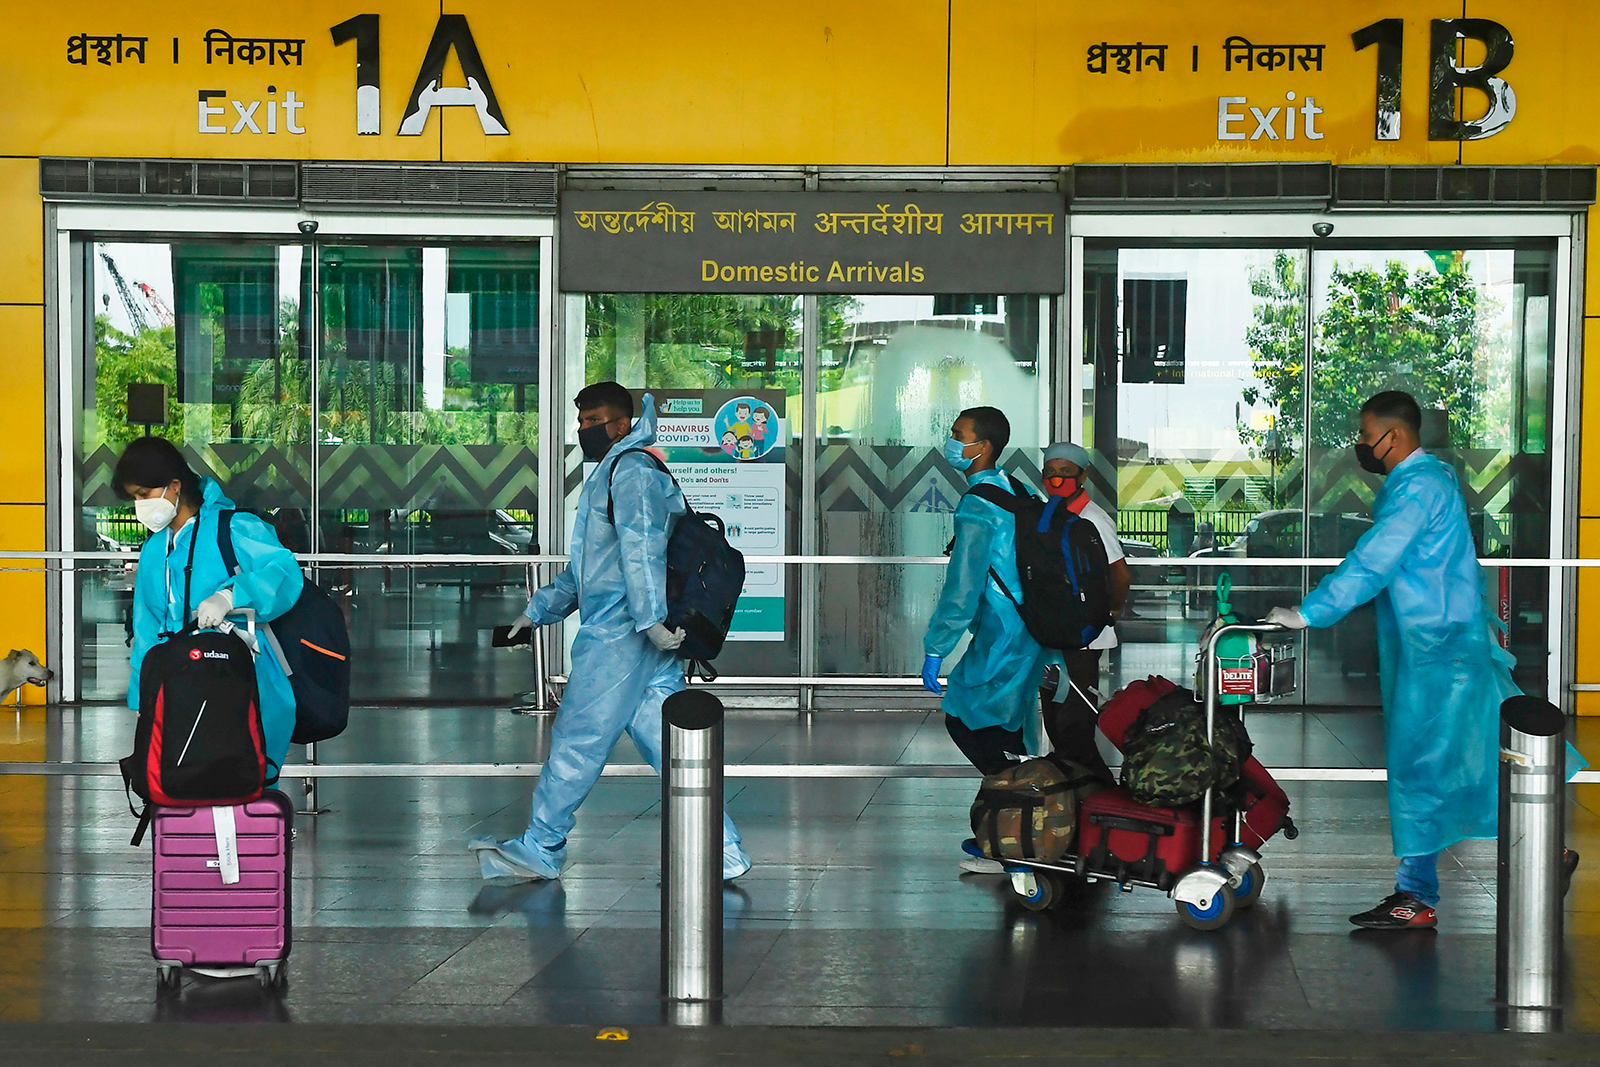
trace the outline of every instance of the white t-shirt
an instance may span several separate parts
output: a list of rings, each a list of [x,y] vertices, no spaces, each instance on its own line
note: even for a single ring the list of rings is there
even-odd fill
[[[1108,562],[1113,563],[1125,559],[1125,553],[1121,545],[1114,520],[1110,516],[1100,505],[1091,500],[1085,504],[1080,516],[1091,521],[1099,533],[1106,552]],[[1092,650],[1108,649],[1118,646],[1118,640],[1114,627],[1106,627],[1088,647]]]

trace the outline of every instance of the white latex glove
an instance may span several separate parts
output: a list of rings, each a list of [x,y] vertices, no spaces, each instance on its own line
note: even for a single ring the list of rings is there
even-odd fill
[[[224,588],[201,601],[196,610],[196,621],[201,629],[215,629],[233,608],[233,589]]]
[[[682,645],[686,635],[683,629],[670,630],[662,623],[656,623],[646,631],[648,639],[661,651],[673,651]]]
[[[1292,630],[1299,630],[1307,627],[1307,621],[1298,609],[1277,607],[1270,610],[1264,622],[1285,627]]]
[[[521,631],[531,628],[531,620],[524,614],[520,613],[509,627],[508,637],[515,638]]]

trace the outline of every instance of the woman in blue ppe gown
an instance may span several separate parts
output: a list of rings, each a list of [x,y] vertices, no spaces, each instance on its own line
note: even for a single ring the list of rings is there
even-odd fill
[[[171,443],[162,438],[148,437],[131,442],[118,464],[112,481],[120,495],[134,501],[137,514],[152,532],[140,551],[133,598],[133,635],[127,703],[132,710],[140,710],[140,672],[146,655],[167,634],[179,631],[194,617],[205,627],[214,627],[230,610],[253,609],[258,625],[268,624],[295,606],[305,579],[297,561],[281,543],[272,528],[254,514],[237,513],[231,522],[231,537],[241,573],[228,575],[218,544],[218,512],[236,509],[215,479],[198,477]],[[256,661],[256,677],[263,725],[265,754],[275,769],[283,765],[295,723],[295,702],[288,676],[267,640],[261,640]],[[185,573],[192,543],[194,550],[188,604],[185,608]]]
[[[1462,840],[1492,838],[1497,834],[1499,710],[1503,701],[1519,692],[1509,674],[1514,661],[1499,645],[1486,607],[1484,575],[1478,563],[1460,485],[1452,468],[1420,448],[1420,410],[1407,394],[1385,393],[1372,398],[1363,409],[1359,458],[1367,470],[1389,473],[1374,502],[1374,524],[1338,568],[1308,595],[1297,613],[1275,608],[1268,621],[1330,627],[1361,605],[1376,598],[1379,667],[1384,714],[1389,807],[1394,852],[1401,860],[1395,892],[1372,910],[1351,917],[1357,925],[1381,929],[1435,926],[1437,853]]]
[[[624,731],[658,774],[661,768],[663,701],[684,687],[683,664],[666,629],[666,544],[673,527],[686,508],[681,492],[648,457],[622,453],[654,444],[656,432],[655,400],[646,394],[641,415],[629,430],[632,397],[615,382],[587,387],[578,395],[580,438],[589,459],[599,459],[583,486],[576,508],[569,567],[532,597],[523,614],[535,626],[558,622],[577,610],[582,621],[572,646],[569,679],[553,729],[550,752],[533,793],[529,826],[520,837],[501,842],[486,836],[470,843],[485,878],[557,878],[565,861],[567,836],[576,823],[576,811],[596,782],[613,746]],[[724,814],[723,875],[731,880],[752,866],[732,821]]]
[[[955,514],[955,532],[943,588],[926,632],[923,680],[930,692],[943,693],[942,705],[952,738],[985,775],[1005,768],[1012,756],[1023,757],[1038,743],[1036,695],[1045,659],[1044,651],[1026,630],[1012,596],[1020,597],[1013,518],[1005,509],[970,492],[963,495]],[[1009,425],[998,409],[977,407],[961,413],[946,444],[946,459],[966,473],[969,486],[992,485],[1012,493],[1008,477],[996,468],[996,459],[1009,440]],[[968,631],[973,637],[942,690],[938,678],[939,667]]]

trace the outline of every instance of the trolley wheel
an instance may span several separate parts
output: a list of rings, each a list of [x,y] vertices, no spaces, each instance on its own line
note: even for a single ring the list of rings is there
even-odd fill
[[[268,965],[264,964],[258,968],[258,979],[262,988],[269,991],[275,989],[282,988],[286,983],[286,975],[281,964]]]
[[[1042,872],[1031,872],[1032,893],[1018,893],[1020,901],[1027,910],[1041,912],[1050,908],[1061,895],[1053,877]]]
[[[1239,878],[1237,884],[1231,886],[1235,902],[1235,908],[1241,910],[1254,906],[1261,896],[1266,880],[1266,874],[1259,863],[1252,863]]]
[[[1212,897],[1204,908],[1182,900],[1176,902],[1176,909],[1181,920],[1192,929],[1203,931],[1215,930],[1225,925],[1233,916],[1236,905],[1232,889],[1224,884]]]
[[[175,966],[161,964],[158,968],[158,988],[168,990],[177,988],[181,982],[181,969]]]

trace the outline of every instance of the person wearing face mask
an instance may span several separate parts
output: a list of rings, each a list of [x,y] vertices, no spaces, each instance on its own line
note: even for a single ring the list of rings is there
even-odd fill
[[[651,446],[657,437],[654,399],[647,394],[636,423],[632,397],[622,385],[610,381],[588,385],[576,395],[578,442],[586,461],[594,464],[577,501],[568,568],[535,593],[511,627],[513,635],[528,627],[557,623],[576,610],[582,621],[572,646],[570,674],[552,732],[550,750],[532,796],[529,824],[521,836],[501,842],[487,835],[469,843],[485,879],[541,880],[558,878],[566,858],[566,839],[576,822],[576,812],[596,782],[613,746],[625,731],[657,774],[661,770],[662,706],[667,696],[684,689],[684,667],[673,651],[685,640],[683,631],[666,628],[666,543],[687,506],[679,489],[647,456],[624,454]],[[723,879],[739,878],[752,867],[734,823],[724,814]]]
[[[1055,753],[1082,766],[1111,785],[1115,781],[1096,744],[1097,706],[1101,652],[1118,644],[1114,626],[1106,626],[1087,648],[1059,653],[1059,660],[1048,667],[1039,693],[1045,728]],[[1091,461],[1085,448],[1071,443],[1053,443],[1044,453],[1043,481],[1048,496],[1061,498],[1064,506],[1095,525],[1109,564],[1110,603],[1113,617],[1120,615],[1131,587],[1131,574],[1112,517],[1088,496],[1086,475]],[[1064,666],[1071,686],[1061,686],[1060,671]]]
[[[133,501],[137,518],[152,533],[141,548],[135,580],[128,706],[139,711],[141,668],[149,649],[194,620],[202,628],[214,628],[234,609],[253,609],[258,625],[267,625],[296,605],[305,581],[298,563],[266,522],[247,512],[237,512],[231,521],[231,535],[240,573],[228,575],[218,542],[218,513],[236,509],[213,478],[200,479],[171,441],[149,435],[129,443],[114,469],[112,483],[117,496]],[[287,673],[268,641],[261,641],[255,665],[266,756],[276,767],[283,764],[295,725],[295,701]]]
[[[968,491],[955,511],[955,529],[944,584],[925,636],[922,680],[927,690],[941,696],[947,731],[959,749],[985,776],[1004,769],[1017,759],[1026,759],[1033,739],[1024,736],[1037,720],[1034,699],[1044,662],[1044,652],[1027,630],[1015,604],[1002,589],[1019,590],[1013,517],[999,506]],[[1010,438],[1009,422],[1002,412],[992,407],[976,407],[960,412],[944,445],[944,459],[966,476],[969,488],[988,483],[1014,493],[1015,489],[996,465]],[[999,862],[985,858],[975,840],[966,840],[961,868],[976,873],[1001,873]],[[966,632],[973,637],[942,687],[939,678],[941,665]]]
[[[1353,449],[1363,470],[1385,477],[1374,503],[1374,523],[1338,568],[1307,595],[1298,609],[1272,608],[1266,620],[1294,629],[1333,626],[1360,605],[1375,599],[1392,841],[1399,863],[1394,891],[1372,909],[1349,917],[1357,927],[1386,930],[1433,928],[1437,923],[1439,852],[1462,840],[1494,838],[1497,833],[1499,710],[1503,701],[1519,692],[1509,674],[1514,662],[1497,641],[1486,606],[1484,576],[1478,563],[1461,487],[1452,468],[1420,447],[1421,411],[1411,395],[1390,391],[1372,396],[1360,410],[1360,435]]]

